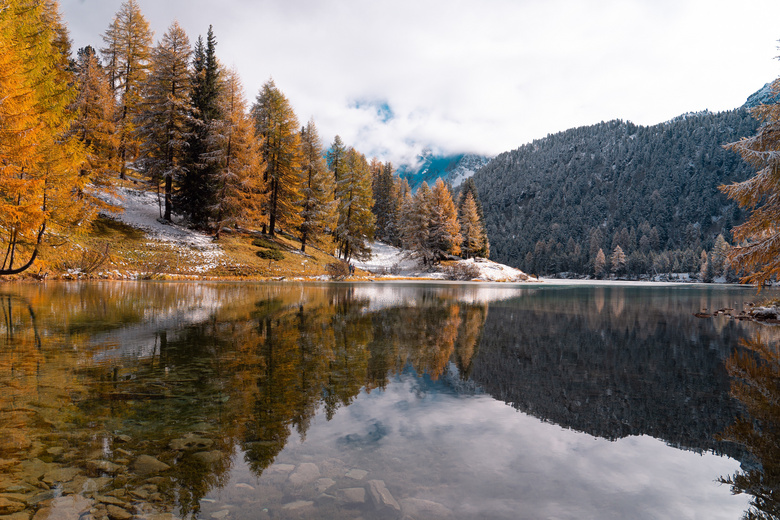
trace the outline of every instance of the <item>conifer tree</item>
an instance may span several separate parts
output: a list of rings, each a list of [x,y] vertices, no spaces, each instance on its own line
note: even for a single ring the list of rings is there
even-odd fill
[[[371,251],[369,243],[373,239],[375,220],[372,210],[372,201],[371,177],[368,163],[364,156],[352,148],[347,151],[344,164],[344,169],[336,185],[336,196],[338,200],[338,223],[335,235],[341,258],[348,262],[353,258],[360,260],[370,257]]]
[[[288,100],[276,86],[272,79],[263,85],[252,108],[252,112],[258,134],[263,138],[263,154],[266,165],[265,177],[268,195],[265,212],[268,217],[268,233],[274,236],[277,225],[292,230],[300,224],[300,208],[302,180],[300,168],[300,137],[298,131],[298,120]]]
[[[594,267],[594,273],[597,278],[601,278],[605,275],[606,271],[606,257],[603,249],[599,248],[593,263]]]
[[[450,191],[443,180],[438,178],[431,192],[428,235],[429,247],[432,253],[434,261],[440,260],[449,255],[460,255],[463,238],[460,233],[460,226],[456,209]]]
[[[217,42],[211,26],[209,26],[205,45],[202,37],[198,37],[193,51],[191,83],[191,101],[192,111],[189,120],[188,140],[184,171],[175,195],[177,205],[193,224],[200,227],[207,227],[211,216],[210,210],[216,203],[216,181],[217,169],[215,164],[214,155],[219,153],[219,149],[210,149],[210,143],[215,143],[218,139],[212,136],[222,125],[219,98],[222,83],[219,64],[216,55]]]
[[[233,70],[224,71],[222,87],[219,91],[219,112],[224,116],[219,121],[220,127],[210,134],[214,142],[209,143],[210,148],[217,149],[221,153],[213,155],[217,158],[213,163],[216,171],[215,180],[217,195],[215,205],[211,210],[215,216],[216,238],[219,238],[222,228],[230,226],[235,227],[240,225],[255,228],[263,224],[262,205],[265,195],[263,176],[265,165],[262,159],[261,142],[256,136],[253,122],[247,113],[247,106],[238,73]]]
[[[742,207],[752,208],[752,213],[746,222],[733,228],[732,232],[736,245],[728,253],[728,261],[735,266],[739,266],[744,274],[743,282],[761,285],[780,275],[780,195],[780,127],[780,103],[761,104],[751,110],[751,114],[762,123],[756,135],[725,145],[726,148],[738,153],[758,171],[754,176],[744,181],[719,188]],[[780,93],[780,77],[773,82],[771,89],[774,94]]]
[[[303,196],[301,217],[302,221],[300,228],[301,244],[301,251],[305,252],[307,242],[321,243],[324,237],[336,230],[336,203],[334,199],[335,184],[332,172],[328,170],[323,155],[323,147],[314,122],[311,119],[301,131],[301,168],[303,176],[303,187],[301,192]]]
[[[100,50],[106,60],[109,77],[118,98],[117,130],[119,134],[119,144],[118,153],[121,178],[125,178],[127,163],[136,158],[139,146],[135,125],[140,109],[142,87],[145,83],[148,72],[153,35],[148,22],[143,15],[136,0],[125,0],[103,37],[106,47]]]
[[[427,183],[423,182],[414,195],[407,198],[402,209],[401,229],[400,228],[403,247],[408,250],[421,261],[423,265],[428,266],[433,262],[433,253],[430,249],[429,231],[431,210],[431,191]]]
[[[465,258],[471,258],[477,256],[478,252],[484,249],[484,232],[479,217],[477,206],[472,193],[467,193],[463,202],[460,213],[460,221],[462,241],[461,246],[461,255]]]
[[[622,273],[625,269],[626,263],[626,257],[620,245],[616,245],[612,254],[610,258],[611,270],[614,274],[618,275]]]
[[[470,193],[476,206],[477,214],[479,215],[480,231],[483,237],[482,245],[479,250],[469,253],[473,256],[485,258],[489,258],[490,254],[490,245],[486,230],[483,210],[473,178],[470,177],[463,182],[458,200],[458,214],[461,216],[466,198]],[[461,218],[461,227],[464,224]]]
[[[392,164],[388,162],[379,166],[374,183],[374,204],[373,209],[376,219],[376,238],[390,244],[398,242],[397,217],[397,207],[396,203],[397,191],[396,181]]]
[[[91,182],[97,186],[106,187],[117,170],[116,157],[118,142],[114,120],[116,109],[116,103],[107,77],[98,60],[94,49],[89,46],[79,50],[75,67],[77,95],[74,105],[75,119],[71,128],[74,136],[84,144],[87,154],[87,158],[82,174],[89,176]]]
[[[30,268],[38,256],[46,234],[74,233],[92,216],[88,203],[78,197],[89,178],[79,175],[85,156],[82,143],[70,132],[74,115],[71,109],[75,97],[74,80],[69,70],[69,46],[66,29],[62,23],[56,2],[29,2],[22,0],[6,0],[0,10],[0,160],[0,244],[4,249],[0,275],[16,274]]]
[[[338,182],[346,166],[346,159],[347,149],[339,135],[336,135],[332,144],[327,154],[327,159],[328,167],[333,173],[335,182]]]
[[[178,23],[174,21],[153,51],[150,73],[144,85],[142,106],[137,117],[138,134],[142,137],[141,164],[155,186],[164,181],[164,219],[171,221],[173,184],[182,177],[185,158],[188,118],[191,112],[189,59],[191,51],[188,38]]]

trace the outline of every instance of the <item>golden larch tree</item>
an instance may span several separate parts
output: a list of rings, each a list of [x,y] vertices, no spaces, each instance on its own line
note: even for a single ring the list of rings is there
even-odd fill
[[[751,108],[751,114],[762,123],[755,135],[724,146],[738,153],[758,171],[754,176],[744,181],[719,187],[721,190],[743,207],[752,208],[752,213],[746,222],[731,229],[736,244],[727,255],[729,263],[743,272],[743,283],[755,283],[760,285],[780,275],[780,104],[770,103]],[[772,90],[776,95],[780,93],[780,77],[772,85]]]
[[[74,97],[73,79],[69,69],[69,45],[57,2],[36,2],[21,0],[7,0],[0,9],[0,107],[0,243],[4,249],[0,275],[16,274],[29,268],[38,256],[46,233],[63,234],[71,233],[78,229],[88,216],[84,211],[87,206],[76,195],[84,190],[88,177],[79,175],[84,159],[83,145],[71,133],[73,114],[71,109]]]

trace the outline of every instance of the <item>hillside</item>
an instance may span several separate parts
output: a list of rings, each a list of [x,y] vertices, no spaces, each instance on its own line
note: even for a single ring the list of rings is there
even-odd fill
[[[594,257],[601,247],[608,258],[618,244],[627,256],[626,274],[638,276],[643,273],[698,272],[702,250],[711,251],[716,236],[722,233],[728,241],[730,228],[744,217],[743,212],[717,190],[718,185],[746,179],[753,171],[734,153],[723,149],[722,145],[756,133],[757,123],[744,108],[725,112],[687,114],[665,123],[647,127],[621,121],[610,121],[557,133],[498,156],[473,176],[482,201],[493,259],[535,274],[567,272],[592,274]]]

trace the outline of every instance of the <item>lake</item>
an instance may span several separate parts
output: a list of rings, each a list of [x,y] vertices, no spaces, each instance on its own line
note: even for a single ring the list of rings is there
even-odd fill
[[[126,282],[111,283],[0,285],[0,514],[16,520],[75,519],[405,519],[739,519],[747,512],[778,507],[776,502],[733,491],[777,492],[778,464],[777,334],[774,327],[720,316],[704,319],[692,316],[701,310],[736,309],[779,293],[740,287],[685,285],[662,287],[427,283],[275,284]]]

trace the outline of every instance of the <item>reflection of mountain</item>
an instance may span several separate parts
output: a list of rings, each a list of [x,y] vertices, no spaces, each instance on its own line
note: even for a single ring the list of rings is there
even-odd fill
[[[606,289],[606,300],[614,305],[598,305],[605,289],[578,293],[541,292],[533,297],[491,307],[471,374],[477,384],[496,398],[536,417],[597,436],[614,439],[632,435],[651,435],[673,445],[696,450],[716,450],[738,455],[733,447],[716,442],[715,438],[730,422],[739,408],[729,394],[728,378],[722,362],[730,354],[727,345],[736,343],[741,328],[731,321],[718,333],[712,321],[696,320],[690,312],[670,313],[665,302],[637,302],[630,290]]]

